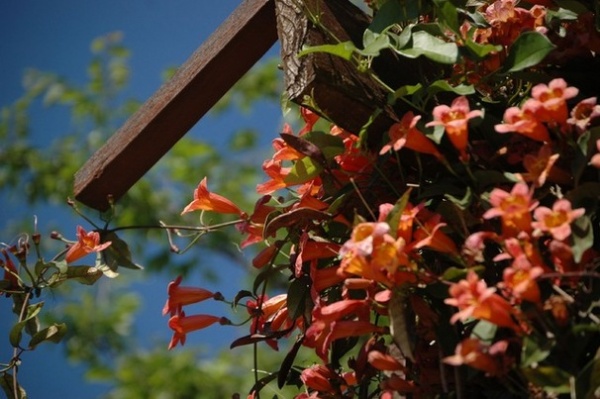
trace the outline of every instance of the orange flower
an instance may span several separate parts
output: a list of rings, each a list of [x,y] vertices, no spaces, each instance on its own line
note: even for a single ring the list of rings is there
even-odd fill
[[[86,232],[81,226],[77,226],[77,231],[78,241],[69,248],[65,258],[68,263],[73,262],[93,252],[99,252],[111,245],[110,241],[100,244],[100,237],[99,233],[94,231]]]
[[[575,97],[579,91],[576,87],[567,87],[566,81],[561,78],[551,80],[548,84],[539,84],[533,87],[531,91],[531,95],[540,106],[536,111],[536,117],[541,121],[553,123],[563,124],[567,121],[568,111],[566,100]]]
[[[480,278],[473,270],[469,270],[467,278],[451,285],[449,290],[450,298],[445,299],[445,303],[449,305],[458,307],[459,311],[451,317],[450,322],[453,323],[471,318],[486,320],[499,326],[521,330],[512,318],[513,310],[510,304],[503,298],[495,293],[495,288],[488,288],[486,282]]]
[[[453,240],[440,229],[447,224],[441,222],[441,215],[437,214],[434,214],[421,223],[418,229],[414,232],[413,240],[417,240],[411,245],[411,248],[418,249],[425,247],[441,252],[456,255],[460,254]]]
[[[181,287],[180,284],[182,280],[182,276],[178,276],[175,280],[169,283],[168,288],[168,298],[163,310],[163,315],[170,313],[171,316],[182,312],[182,306],[200,302],[210,298],[217,298],[221,297],[221,293],[214,293],[205,289],[196,287]]]
[[[325,393],[334,393],[336,391],[331,382],[337,379],[338,375],[324,365],[314,365],[303,370],[300,377],[303,383],[308,387],[314,390]]]
[[[507,109],[504,114],[504,123],[502,124],[495,125],[496,132],[501,133],[510,133],[508,132],[518,133],[529,138],[537,141],[546,142],[550,141],[550,137],[547,129],[535,115],[532,100],[528,100],[521,109],[517,107],[511,107]]]
[[[540,303],[540,291],[536,279],[543,274],[543,268],[539,266],[533,266],[523,253],[515,258],[511,266],[506,268],[503,273],[503,279],[502,288],[507,289],[516,299],[523,299],[535,303]]]
[[[481,110],[470,111],[469,103],[465,96],[460,96],[453,100],[451,106],[443,105],[436,106],[433,111],[434,120],[426,124],[427,127],[434,126],[444,126],[445,131],[454,147],[459,151],[461,160],[465,162],[468,161],[468,155],[466,152],[468,141],[468,120],[477,117],[481,117],[483,114]]]
[[[484,213],[482,218],[489,219],[500,216],[502,219],[502,232],[505,237],[516,236],[522,232],[531,232],[531,210],[537,207],[538,202],[532,200],[532,193],[525,183],[516,183],[513,187],[510,193],[498,188],[491,191],[490,198],[490,202],[493,207]]]
[[[411,149],[418,152],[432,155],[439,159],[443,158],[442,154],[437,149],[433,142],[430,140],[420,131],[416,127],[417,122],[421,119],[421,116],[416,116],[410,111],[405,114],[400,122],[391,126],[388,132],[390,138],[390,142],[382,147],[380,154],[383,154],[391,150],[398,151],[404,147]]]
[[[455,355],[444,358],[442,362],[456,366],[465,365],[484,371],[487,374],[492,376],[502,374],[508,369],[505,366],[506,358],[505,353],[508,347],[508,342],[504,340],[496,343],[490,346],[485,345],[476,338],[467,338],[457,345],[455,351]]]
[[[217,322],[222,325],[227,325],[232,323],[227,318],[223,317],[219,317],[211,315],[201,314],[190,316],[185,316],[184,311],[171,317],[168,322],[169,327],[175,332],[169,344],[169,350],[175,347],[179,342],[183,346],[186,340],[186,334],[198,330],[208,327]]]
[[[396,358],[389,354],[384,353],[377,350],[373,350],[368,353],[368,362],[374,367],[379,370],[384,371],[404,371],[405,369],[404,365],[399,362]]]
[[[207,178],[205,177],[194,191],[194,200],[184,208],[181,214],[184,214],[189,212],[198,210],[211,211],[227,214],[236,214],[244,218],[246,215],[238,206],[228,199],[220,195],[208,191],[207,184]]]
[[[532,222],[532,226],[535,230],[534,235],[539,236],[546,232],[551,234],[556,240],[563,241],[571,235],[571,229],[570,224],[576,219],[586,214],[584,207],[572,210],[570,201],[564,198],[556,201],[551,209],[541,206],[534,210],[534,216],[536,221]]]
[[[559,157],[559,153],[553,154],[550,145],[544,144],[536,155],[530,154],[526,154],[523,159],[523,165],[527,172],[520,175],[526,182],[533,182],[536,187],[540,187],[544,185],[548,177],[551,177],[551,181],[566,183],[570,180],[570,176],[563,171],[553,166]]]

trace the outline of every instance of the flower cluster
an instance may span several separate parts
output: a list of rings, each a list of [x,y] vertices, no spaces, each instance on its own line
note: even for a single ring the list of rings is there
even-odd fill
[[[586,396],[600,381],[586,371],[598,366],[599,252],[598,212],[600,208],[600,105],[566,80],[546,73],[556,66],[524,53],[545,54],[551,60],[564,50],[564,40],[552,45],[557,28],[566,39],[588,21],[588,12],[563,11],[549,2],[520,7],[513,0],[498,0],[470,10],[424,12],[417,21],[404,20],[380,35],[391,35],[382,43],[404,56],[426,55],[436,62],[446,62],[455,49],[453,68],[439,68],[446,78],[427,88],[424,84],[392,88],[391,98],[400,96],[411,109],[402,109],[387,131],[367,140],[302,108],[303,127],[296,135],[288,125],[273,143],[273,156],[262,164],[267,180],[256,187],[260,197],[251,213],[245,213],[230,201],[207,190],[204,178],[186,210],[206,210],[239,215],[236,228],[245,235],[241,246],[262,245],[251,264],[260,272],[251,291],[241,290],[233,304],[248,296],[250,334],[237,340],[232,347],[263,342],[278,350],[278,342],[296,333],[295,342],[279,372],[278,382],[305,386],[295,398],[424,397],[461,392],[468,397],[505,389],[527,398],[540,390]],[[181,306],[213,296],[201,288],[171,294],[164,312],[184,319]],[[176,332],[170,347],[185,340],[185,333],[223,319],[203,316],[183,324],[173,317],[169,323]],[[291,365],[300,349],[313,351],[321,362],[310,365]],[[576,53],[591,57],[598,34],[592,31]],[[437,32],[428,43],[439,48],[419,49],[419,39]],[[369,3],[382,12],[393,9],[380,1]],[[413,37],[405,42],[395,33],[402,29]],[[469,366],[469,378],[451,368]],[[573,341],[579,344],[572,350],[564,346]],[[539,82],[523,80],[534,75]],[[270,297],[270,290],[284,286]],[[287,197],[276,196],[285,189]],[[531,75],[513,73],[528,70]]]

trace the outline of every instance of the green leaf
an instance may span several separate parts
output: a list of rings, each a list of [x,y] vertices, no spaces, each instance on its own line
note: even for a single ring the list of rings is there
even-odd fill
[[[82,284],[88,285],[92,285],[103,275],[102,271],[95,267],[91,266],[68,266],[66,274],[67,279],[74,279]]]
[[[291,185],[303,184],[317,177],[323,169],[321,165],[311,158],[305,157],[295,162],[288,175],[284,178],[284,182]]]
[[[571,375],[565,371],[559,368],[550,366],[540,366],[538,367],[526,367],[522,369],[523,373],[530,382],[535,385],[542,388],[548,392],[557,393],[571,393],[570,381]]]
[[[474,41],[468,38],[465,43],[466,47],[470,52],[472,54],[478,59],[482,59],[492,52],[502,50],[502,46],[498,45],[488,44],[481,44]]]
[[[511,46],[503,68],[506,73],[519,71],[536,65],[542,61],[555,47],[545,35],[535,31],[528,31],[522,33]]]
[[[458,13],[456,8],[451,1],[447,0],[433,0],[436,8],[438,19],[454,32],[459,34],[459,28]]]
[[[17,383],[17,392],[14,391],[14,379],[13,375],[7,372],[3,372],[0,376],[0,386],[5,394],[6,398],[15,399],[26,399],[27,397],[26,391],[22,388],[20,384]]]
[[[580,262],[585,251],[592,247],[594,243],[594,238],[592,224],[590,219],[587,215],[583,215],[571,224],[573,245],[572,243],[573,258],[576,263]]]
[[[481,275],[485,269],[484,266],[475,266],[469,269],[460,268],[452,266],[445,270],[441,278],[442,281],[447,281],[456,282],[460,280],[465,279],[469,271],[470,270],[474,270],[477,274]]]
[[[524,367],[531,367],[537,364],[545,359],[550,355],[552,347],[554,345],[554,341],[550,341],[552,345],[544,345],[547,347],[541,347],[539,342],[535,339],[529,336],[526,336],[523,341],[523,345],[521,361],[521,365]]]
[[[498,326],[490,322],[483,320],[479,320],[475,326],[472,331],[472,335],[485,343],[490,344],[494,341],[494,338],[498,329]]]
[[[474,94],[475,90],[473,85],[467,85],[461,84],[456,86],[452,86],[447,80],[440,79],[430,84],[427,88],[428,93],[432,95],[441,92],[452,92],[458,95],[467,95]]]
[[[109,266],[111,270],[116,271],[119,266],[132,269],[143,269],[143,267],[132,262],[131,252],[127,243],[118,237],[115,232],[110,232],[102,235],[102,242],[110,241],[111,245],[100,253],[105,259],[105,264]]]
[[[370,30],[366,30],[363,35],[363,50],[357,50],[358,53],[364,56],[375,57],[379,55],[381,51],[385,49],[390,47],[390,37],[385,33],[376,33]]]
[[[418,31],[412,33],[412,46],[395,51],[404,56],[410,58],[416,58],[420,56],[424,56],[436,62],[446,64],[451,64],[455,63],[458,57],[458,46],[454,43],[449,43],[425,31]]]
[[[38,332],[34,335],[30,341],[29,346],[30,350],[34,348],[39,344],[43,342],[48,342],[59,343],[66,333],[67,332],[67,328],[66,324],[63,323],[59,324],[54,324]]]
[[[301,136],[306,140],[312,143],[318,147],[323,154],[327,160],[332,160],[336,156],[344,153],[345,149],[343,139],[338,136],[335,136],[331,134],[320,131],[313,131]]]
[[[307,47],[303,48],[297,55],[299,57],[305,56],[312,53],[326,53],[340,57],[347,60],[351,59],[352,55],[357,49],[351,41],[347,41],[337,44],[329,44]]]
[[[389,27],[395,24],[402,24],[410,20],[413,20],[419,17],[423,12],[430,7],[420,1],[412,0],[390,0],[381,5],[381,6],[368,29],[374,32],[380,33]]]
[[[305,313],[307,298],[309,299],[311,282],[310,277],[304,275],[299,278],[292,280],[289,286],[287,296],[287,305],[290,320],[295,320],[303,314]]]
[[[415,329],[414,320],[409,317],[409,290],[405,287],[393,289],[391,298],[388,305],[388,309],[390,322],[390,333],[394,341],[398,346],[406,358],[414,361],[413,349],[415,344],[414,327]]]
[[[413,188],[410,188],[398,199],[393,208],[387,217],[387,221],[391,229],[391,235],[396,239],[398,226],[400,222],[402,214],[407,205],[410,198],[410,194]]]

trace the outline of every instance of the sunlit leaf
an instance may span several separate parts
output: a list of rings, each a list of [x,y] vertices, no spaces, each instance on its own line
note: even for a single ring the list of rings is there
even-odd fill
[[[329,44],[307,47],[303,48],[297,55],[299,57],[305,56],[309,54],[316,53],[326,53],[334,55],[342,58],[348,60],[352,59],[352,54],[357,50],[353,43],[349,41],[336,44]]]

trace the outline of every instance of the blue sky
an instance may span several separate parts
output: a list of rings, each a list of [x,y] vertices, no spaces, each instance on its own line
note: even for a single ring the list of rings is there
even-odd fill
[[[161,72],[168,67],[182,64],[234,9],[240,0],[199,1],[191,0],[160,1],[156,0],[114,0],[92,1],[70,0],[25,0],[0,2],[0,107],[10,104],[22,94],[21,79],[25,67],[54,72],[76,82],[85,82],[86,68],[90,58],[90,44],[94,38],[113,31],[123,31],[125,44],[131,51],[131,83],[125,96],[144,100],[153,94],[161,84]],[[25,355],[20,377],[31,398],[49,397],[76,398],[95,398],[106,389],[100,386],[82,384],[82,370],[66,363],[59,346],[41,345],[36,351]],[[224,118],[205,117],[190,133],[209,138],[219,137],[213,132],[230,132],[240,127],[252,126],[274,137],[281,122],[281,113],[278,106],[264,106],[248,115]],[[144,324],[137,326],[155,338],[168,340],[170,333],[160,312],[166,296],[166,287],[169,277],[150,278],[135,284],[145,300],[140,318]],[[42,147],[58,135],[68,133],[70,121],[65,115],[41,108],[32,117],[32,132]],[[30,217],[35,214],[40,220],[40,232],[51,216],[42,208],[25,208],[9,201],[0,208],[0,235],[9,217]],[[11,317],[5,300],[0,306],[0,362],[7,361],[10,351],[7,339],[7,331]],[[222,340],[223,331],[216,331],[216,334],[204,333],[195,340],[213,343],[218,335]],[[65,229],[73,227],[78,219],[70,219]],[[233,269],[225,267],[225,273],[232,273]],[[275,47],[269,54],[277,54]],[[164,291],[165,296],[155,294]]]

